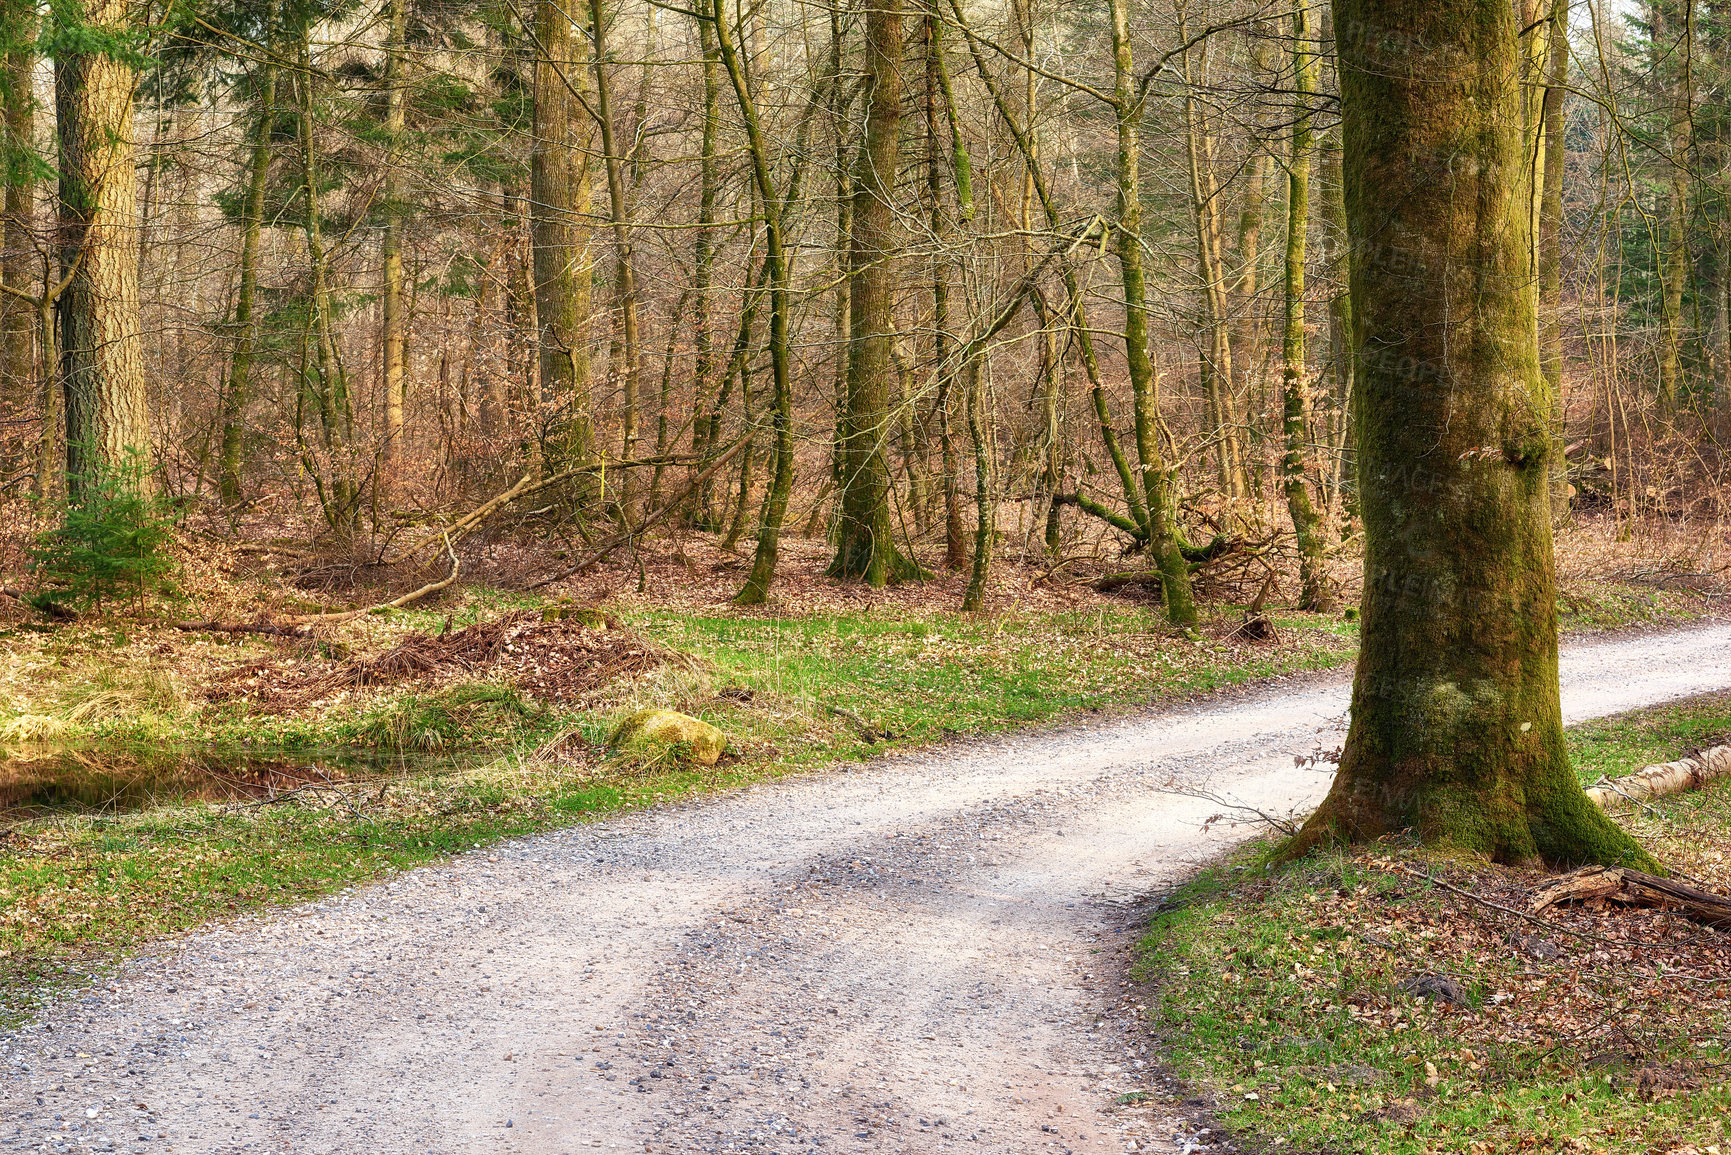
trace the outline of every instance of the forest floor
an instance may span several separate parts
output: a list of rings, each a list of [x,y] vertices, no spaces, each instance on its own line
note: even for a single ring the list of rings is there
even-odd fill
[[[0,1038],[0,1151],[45,1149],[344,1152],[362,1150],[555,1155],[589,1147],[670,1155],[723,1150],[834,1155],[1109,1155],[1218,1149],[1218,1138],[1160,1075],[1160,1043],[1148,1035],[1148,997],[1129,977],[1134,945],[1148,928],[1148,899],[1243,839],[1235,805],[1280,815],[1315,804],[1331,776],[1305,756],[1338,743],[1350,686],[1342,670],[1268,680],[1202,700],[975,738],[668,803],[481,848],[286,909],[254,912],[146,946],[80,998],[58,1000]],[[1560,668],[1564,717],[1571,723],[1731,685],[1731,624],[1709,624],[1566,642]],[[251,810],[252,838],[269,844],[294,807]],[[142,835],[171,855],[181,838],[168,820]],[[354,849],[356,828],[330,827],[339,851]],[[39,865],[60,870],[75,856],[48,854]]]
[[[143,941],[255,907],[289,903],[498,839],[838,762],[1073,716],[1196,697],[1260,679],[1343,666],[1354,656],[1356,621],[1269,608],[1273,634],[1249,639],[1239,631],[1255,577],[1215,583],[1199,638],[1167,628],[1157,598],[1134,589],[1101,595],[1087,581],[1114,564],[1098,557],[1062,577],[1048,564],[999,564],[990,614],[958,614],[962,575],[875,591],[825,578],[822,541],[789,540],[774,606],[744,611],[727,604],[745,560],[689,535],[536,595],[484,583],[451,589],[431,604],[321,627],[304,639],[176,628],[179,620],[238,622],[370,602],[376,595],[336,563],[305,559],[294,547],[185,544],[174,594],[147,612],[45,624],[13,604],[0,644],[0,1013],[21,1011]],[[1564,540],[1562,615],[1572,633],[1672,623],[1715,614],[1718,587],[1711,560],[1671,553],[1665,544],[1585,531]],[[729,752],[711,769],[609,757],[605,739],[623,715],[649,705],[697,714],[729,735]],[[472,541],[464,569],[510,587],[537,559],[518,541]],[[605,618],[542,619],[574,607],[598,610]]]
[[[1676,913],[1616,906],[1552,908],[1539,918],[1526,915],[1530,893],[1547,875],[1387,843],[1357,854],[1316,857],[1286,869],[1267,865],[1268,842],[1240,848],[1169,896],[1140,947],[1152,1014],[1173,1072],[1211,1105],[1222,1132],[1297,1152],[1460,1153],[1637,1151],[1690,1155],[1731,1149],[1731,936]],[[1731,694],[1719,692],[1572,727],[1569,747],[1584,780],[1615,776],[1731,740]],[[1673,873],[1718,893],[1731,892],[1731,783],[1721,782],[1616,816]]]

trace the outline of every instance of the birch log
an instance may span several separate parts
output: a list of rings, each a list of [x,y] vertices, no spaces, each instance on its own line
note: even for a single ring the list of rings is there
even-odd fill
[[[1619,802],[1640,802],[1648,799],[1699,788],[1710,781],[1731,774],[1731,745],[1718,745],[1681,759],[1663,764],[1649,766],[1633,774],[1615,779],[1603,779],[1586,791],[1588,797],[1604,810]]]

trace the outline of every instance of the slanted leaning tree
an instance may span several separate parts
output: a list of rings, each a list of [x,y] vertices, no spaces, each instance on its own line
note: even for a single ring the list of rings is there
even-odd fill
[[[1360,840],[1404,830],[1505,861],[1646,863],[1642,850],[1586,798],[1567,760],[1559,709],[1555,585],[1547,479],[1550,399],[1538,362],[1528,255],[1531,164],[1522,146],[1521,66],[1515,8],[1506,0],[1335,0],[1345,155],[1345,196],[1352,257],[1359,482],[1366,542],[1363,627],[1349,734],[1333,789],[1293,846]]]

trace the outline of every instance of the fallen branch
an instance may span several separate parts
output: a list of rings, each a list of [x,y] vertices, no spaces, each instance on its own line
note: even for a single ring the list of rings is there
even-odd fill
[[[460,562],[448,537],[444,541],[451,562],[450,569],[446,576],[392,600],[353,610],[288,616],[279,623],[262,620],[249,623],[225,623],[217,621],[185,621],[177,623],[175,628],[185,631],[206,631],[293,637],[304,637],[317,625],[341,623],[365,616],[407,607],[452,585],[457,579],[460,569]]]
[[[615,550],[638,537],[682,506],[687,497],[728,464],[748,444],[749,438],[742,437],[723,453],[717,457],[657,510],[647,515],[638,525],[615,536],[578,562],[527,586],[529,590],[539,589],[600,563]]]
[[[174,629],[191,632],[218,632],[302,638],[310,631],[307,626],[285,626],[264,619],[248,623],[226,623],[215,620],[196,621],[190,620],[175,623]]]
[[[827,709],[833,714],[853,724],[862,739],[869,744],[875,744],[879,739],[892,740],[900,736],[892,732],[874,727],[861,716],[854,711],[828,703]]]
[[[1295,813],[1283,817],[1269,813],[1246,803],[1237,802],[1205,789],[1189,787],[1167,786],[1157,789],[1157,793],[1200,800],[1246,816],[1233,822],[1255,822],[1264,824],[1287,838],[1298,833],[1299,825]],[[1204,820],[1200,829],[1206,830],[1227,817],[1225,813],[1217,813]]]
[[[1559,877],[1536,889],[1529,903],[1529,912],[1535,914],[1553,906],[1574,902],[1613,902],[1619,905],[1679,910],[1692,919],[1716,927],[1731,926],[1731,899],[1672,879],[1667,879],[1626,868],[1591,866]]]
[[[1586,791],[1589,798],[1603,809],[1618,797],[1639,805],[1643,800],[1700,788],[1708,782],[1731,774],[1731,745],[1719,745],[1675,761],[1646,767],[1636,773],[1615,779],[1602,779]]]
[[[444,541],[451,563],[450,570],[444,578],[427,584],[396,599],[364,608],[333,614],[324,613],[292,616],[285,620],[292,623],[309,625],[341,622],[394,609],[404,608],[450,586],[456,581],[460,568],[460,563],[448,535]]]
[[[58,620],[67,621],[76,619],[77,613],[60,603],[45,599],[39,604],[33,601],[24,592],[8,588],[0,587],[0,595],[17,602],[31,609],[36,610]]]
[[[1162,578],[1159,569],[1129,571],[1104,575],[1088,583],[1090,587],[1097,592],[1110,592],[1130,586],[1148,586],[1156,589],[1160,587]]]

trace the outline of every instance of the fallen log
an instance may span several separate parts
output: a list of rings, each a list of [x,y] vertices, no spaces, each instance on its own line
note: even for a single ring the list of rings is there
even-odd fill
[[[1110,592],[1126,587],[1140,585],[1158,589],[1162,579],[1159,569],[1146,570],[1130,571],[1104,575],[1089,582],[1089,587],[1098,592]]]
[[[1708,782],[1731,774],[1731,745],[1718,745],[1675,761],[1646,767],[1636,773],[1614,779],[1601,779],[1585,792],[1603,810],[1620,801],[1638,804],[1648,799],[1700,788]]]
[[[444,541],[450,560],[450,569],[446,576],[392,600],[353,610],[287,616],[279,622],[225,623],[214,621],[185,621],[177,623],[175,628],[186,631],[204,631],[275,635],[295,637],[305,636],[313,626],[340,623],[394,609],[404,608],[452,585],[457,579],[460,569],[460,562],[448,538]]]
[[[283,625],[267,620],[250,622],[228,623],[214,620],[192,620],[176,622],[174,629],[190,632],[216,632],[297,638],[306,636],[310,631],[310,627],[304,626]]]
[[[62,604],[51,600],[36,600],[25,592],[9,588],[0,587],[0,595],[27,607],[43,613],[58,620],[67,621],[75,620],[78,616],[76,612]]]
[[[1676,881],[1625,868],[1591,866],[1556,878],[1536,889],[1529,899],[1528,912],[1535,915],[1551,907],[1568,903],[1614,903],[1618,905],[1677,910],[1693,920],[1715,927],[1731,927],[1731,899]]]

